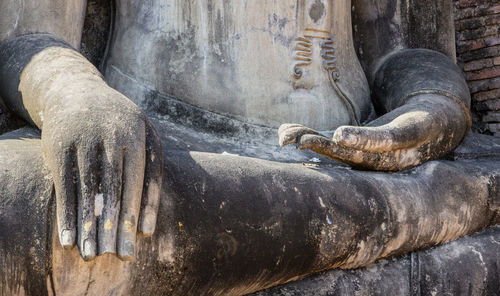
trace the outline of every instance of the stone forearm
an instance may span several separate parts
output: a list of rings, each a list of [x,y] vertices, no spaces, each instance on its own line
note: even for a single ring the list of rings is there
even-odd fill
[[[95,67],[63,40],[48,34],[33,34],[19,37],[6,41],[0,45],[0,94],[9,108],[29,122],[41,128],[47,112],[54,108],[59,110],[70,107],[78,100],[90,100],[93,93],[95,98],[106,92],[109,88],[103,80],[101,75]]]
[[[378,108],[380,112],[387,113],[407,103],[410,99],[414,97],[428,94],[441,96],[454,101],[461,106],[469,129],[471,125],[471,118],[469,109],[471,100],[469,90],[461,71],[453,61],[442,53],[425,49],[409,49],[397,52],[388,56],[379,67],[375,74],[373,85],[374,102]]]

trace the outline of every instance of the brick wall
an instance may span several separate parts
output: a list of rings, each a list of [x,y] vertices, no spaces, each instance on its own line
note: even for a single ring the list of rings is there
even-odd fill
[[[500,136],[500,0],[455,0],[457,52],[457,61],[464,71],[472,94],[472,110],[475,115],[476,128],[480,131]]]

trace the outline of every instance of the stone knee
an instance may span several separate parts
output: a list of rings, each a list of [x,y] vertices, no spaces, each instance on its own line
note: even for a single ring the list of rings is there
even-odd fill
[[[48,172],[44,165],[40,147],[39,134],[37,130],[30,128],[23,128],[0,136],[0,281],[0,295],[39,295],[50,288],[50,247],[52,228],[52,181]]]

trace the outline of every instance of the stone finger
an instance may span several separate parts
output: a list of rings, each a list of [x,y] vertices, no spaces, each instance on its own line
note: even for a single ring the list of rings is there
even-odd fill
[[[121,202],[123,163],[123,149],[113,144],[106,145],[103,153],[102,164],[101,195],[96,201],[95,210],[98,221],[98,254],[112,253],[116,253],[117,235],[117,231]]]
[[[138,220],[141,204],[141,200],[144,182],[145,162],[145,127],[138,134],[137,140],[128,147],[125,151],[123,170],[122,198],[118,231],[118,242],[117,249],[119,258],[125,261],[129,261],[133,259],[135,255],[136,236]]]
[[[300,140],[298,147],[299,150],[303,150],[308,149],[332,159],[346,163],[355,168],[359,169],[385,171],[397,171],[410,168],[420,164],[430,159],[420,152],[418,148],[404,149],[386,152],[373,152],[357,150],[349,147],[344,147],[339,145],[334,141],[322,136],[310,135],[304,135]]]
[[[163,169],[163,153],[161,141],[159,134],[148,120],[146,131],[146,157],[144,183],[142,197],[142,202],[139,221],[139,232],[146,236],[152,236],[155,230],[159,206],[162,183]]]
[[[79,195],[78,202],[78,244],[82,258],[87,261],[95,258],[96,254],[96,232],[95,201],[97,196],[99,167],[98,166],[99,162],[98,161],[99,153],[97,147],[78,147],[77,156],[78,161],[79,181],[78,183],[80,187],[78,191]]]
[[[46,157],[49,168],[52,173],[56,195],[56,216],[58,228],[59,240],[63,248],[71,248],[75,245],[77,236],[76,225],[76,191],[74,171],[75,163],[75,151],[70,147],[56,153],[52,153]]]
[[[437,121],[434,117],[438,114],[423,110],[415,110],[401,114],[388,123],[380,126],[367,126],[363,127],[349,126],[344,126],[337,128],[332,139],[339,145],[357,150],[372,152],[387,152],[414,147],[421,145],[433,138],[440,129],[433,127]]]
[[[279,142],[280,146],[285,146],[294,143],[298,142],[300,137],[306,134],[321,135],[317,131],[303,126],[299,124],[284,124],[280,126],[278,132],[279,138]]]

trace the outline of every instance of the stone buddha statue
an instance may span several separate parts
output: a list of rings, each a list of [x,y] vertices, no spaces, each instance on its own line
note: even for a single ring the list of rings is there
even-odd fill
[[[471,126],[469,92],[455,59],[451,1],[347,0],[226,1],[116,0],[115,15],[104,61],[103,75],[78,52],[87,1],[22,1],[0,0],[0,91],[2,115],[9,119],[0,138],[0,226],[3,248],[0,258],[0,292],[8,294],[32,294],[42,291],[59,294],[162,295],[242,295],[282,284],[328,269],[366,267],[377,260],[444,243],[498,223],[497,210],[500,144],[497,140],[476,135],[455,152],[457,160],[434,160],[450,154],[464,139]],[[278,132],[280,145],[296,144],[300,151],[277,145]],[[18,128],[21,117],[29,126]],[[491,159],[470,161],[484,155]],[[373,172],[407,170],[400,173]]]

